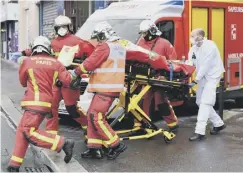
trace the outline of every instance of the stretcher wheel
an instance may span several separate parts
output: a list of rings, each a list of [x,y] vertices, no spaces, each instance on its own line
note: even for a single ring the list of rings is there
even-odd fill
[[[168,139],[165,135],[164,137],[164,140],[166,144],[168,144],[172,143],[172,139]]]

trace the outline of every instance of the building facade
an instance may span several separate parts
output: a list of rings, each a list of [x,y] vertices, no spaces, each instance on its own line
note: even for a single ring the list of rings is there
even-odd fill
[[[40,34],[45,36],[49,38],[50,39],[52,39],[54,35],[54,22],[55,18],[59,15],[63,15],[64,13],[64,0],[59,0],[57,1],[53,0],[51,1],[41,1],[40,4]]]
[[[21,51],[24,49],[28,48],[32,43],[35,37],[39,36],[39,2],[37,1],[19,1],[19,13],[20,11],[19,20],[19,46],[18,50]]]
[[[75,1],[53,0],[48,1],[44,0],[37,0],[33,1],[19,1],[19,9],[16,11],[19,11],[18,39],[19,44],[18,49],[20,51],[29,47],[33,41],[35,37],[39,35],[43,35],[51,39],[55,36],[54,27],[54,19],[60,15],[65,15],[69,17],[72,21],[74,28],[75,32],[82,26],[87,19],[95,10],[100,9],[106,8],[111,2],[116,2],[119,0],[108,1],[102,0],[104,1],[91,1],[93,0],[85,1]]]
[[[1,32],[0,49],[1,57],[7,59],[8,59],[11,57],[11,53],[16,52],[18,49],[18,23],[19,15],[18,6],[18,2],[16,1],[10,1],[2,0],[0,4],[1,12]]]

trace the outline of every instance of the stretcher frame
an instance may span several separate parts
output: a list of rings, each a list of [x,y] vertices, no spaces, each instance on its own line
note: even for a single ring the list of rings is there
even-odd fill
[[[131,113],[134,117],[142,126],[135,126],[131,129],[121,130],[116,131],[117,134],[120,135],[138,131],[142,130],[146,133],[143,135],[139,135],[124,137],[120,137],[120,141],[127,140],[149,139],[157,135],[162,134],[164,138],[165,143],[171,143],[173,138],[177,137],[173,132],[169,132],[162,128],[158,128],[152,121],[146,113],[140,108],[139,103],[152,86],[156,86],[156,87],[160,86],[167,87],[181,87],[183,86],[188,87],[188,85],[182,82],[178,82],[165,80],[158,80],[151,77],[152,69],[148,67],[148,71],[147,75],[134,75],[132,71],[132,66],[129,66],[129,71],[126,75],[125,80],[127,84],[127,90],[122,92],[119,97],[119,100],[116,106],[107,113],[106,119],[110,119],[115,112],[121,107],[123,108],[123,112],[114,120],[112,122],[110,125],[112,128],[117,122],[121,122],[124,117]],[[134,92],[140,85],[145,86],[138,94],[134,94]],[[72,65],[80,65],[77,63],[72,63]],[[85,133],[84,135],[87,143],[87,137]]]
[[[143,130],[146,134],[124,137],[120,137],[120,140],[129,140],[148,139],[160,134],[164,136],[165,143],[170,143],[176,135],[171,132],[169,132],[162,128],[158,128],[152,121],[148,115],[140,108],[139,103],[152,86],[156,86],[156,87],[160,86],[169,87],[177,87],[188,86],[182,82],[169,81],[165,80],[159,80],[151,78],[150,76],[151,69],[148,69],[148,73],[145,77],[145,75],[133,74],[131,70],[132,67],[130,65],[129,70],[126,76],[127,90],[122,92],[120,95],[119,100],[117,104],[107,115],[107,119],[110,119],[115,112],[121,107],[123,108],[123,112],[114,120],[112,121],[111,126],[112,128],[117,122],[121,122],[124,117],[129,116],[129,112],[142,126],[135,126],[131,129],[123,130],[119,130],[115,132],[120,135],[138,131]],[[138,94],[134,94],[134,92],[140,85],[145,86]]]

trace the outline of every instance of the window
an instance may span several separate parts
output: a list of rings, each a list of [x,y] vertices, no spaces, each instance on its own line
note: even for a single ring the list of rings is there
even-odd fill
[[[135,44],[137,44],[136,43],[140,36],[139,33],[139,26],[142,21],[142,19],[133,19],[129,20],[125,19],[107,19],[106,21],[109,23],[121,38],[129,40]],[[102,20],[98,21],[87,20],[81,28],[77,31],[76,35],[83,39],[89,39],[94,28],[97,23],[102,22]]]
[[[174,45],[174,37],[175,39],[174,30],[174,22],[172,21],[161,21],[157,23],[157,26],[158,28],[162,33],[161,37],[168,40],[168,42],[169,40],[171,44]]]

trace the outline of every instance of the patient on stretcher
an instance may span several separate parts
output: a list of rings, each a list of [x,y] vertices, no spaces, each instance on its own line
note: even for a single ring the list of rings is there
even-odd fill
[[[144,58],[144,55],[141,56],[141,52],[140,54],[139,52],[140,56],[132,56],[131,57],[131,52],[128,52],[126,66],[126,72],[128,72],[128,67],[129,69],[131,65],[132,67],[132,73],[137,74],[139,74],[147,76],[148,72],[148,69],[153,70],[151,76],[155,77],[156,76],[163,76],[168,80],[176,80],[181,79],[190,78],[195,70],[195,67],[190,65],[184,64],[180,64],[177,62],[170,61],[166,60],[166,58],[162,56],[157,56],[152,59],[150,59]],[[135,53],[133,52],[132,52],[133,55]]]
[[[191,77],[192,73],[195,71],[195,67],[190,65],[184,64],[179,64],[175,62],[166,60],[166,57],[162,56],[159,55],[154,52],[149,51],[141,47],[134,44],[127,40],[121,40],[120,43],[123,44],[127,51],[126,59],[127,61],[127,65],[131,65],[136,68],[135,69],[139,70],[139,66],[143,65],[143,68],[147,68],[145,67],[146,65],[150,65],[146,67],[148,68],[152,68],[155,72],[157,76],[158,75],[168,77],[168,74],[173,75],[174,77],[178,76]],[[136,71],[133,72],[137,73]]]

